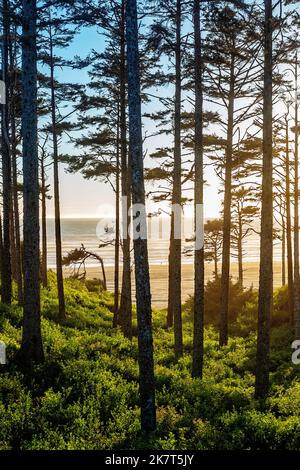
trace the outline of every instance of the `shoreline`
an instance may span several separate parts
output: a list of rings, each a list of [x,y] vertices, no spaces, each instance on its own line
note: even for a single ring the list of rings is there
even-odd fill
[[[167,307],[168,283],[168,265],[152,265],[150,267],[151,290],[152,296],[152,304],[154,308],[162,309]],[[193,264],[182,264],[182,304],[186,301],[189,295],[192,295],[194,290],[194,268]],[[244,262],[244,286],[249,288],[252,284],[253,288],[258,288],[259,272],[259,262]],[[275,261],[273,266],[274,272],[274,288],[281,287],[281,262]],[[114,279],[114,268],[110,266],[105,267],[108,291],[113,291]],[[101,269],[97,267],[87,267],[86,268],[88,280],[101,277]],[[213,265],[209,263],[205,263],[205,282],[213,278]],[[237,279],[238,267],[238,263],[231,263],[231,275],[234,281]],[[120,266],[120,287],[121,285],[121,276],[122,270]],[[134,294],[134,280],[133,278],[133,296]],[[220,264],[219,273],[221,267]]]

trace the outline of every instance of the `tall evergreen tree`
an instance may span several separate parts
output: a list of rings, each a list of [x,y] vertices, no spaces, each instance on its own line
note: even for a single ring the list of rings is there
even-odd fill
[[[120,9],[119,39],[120,45],[119,77],[120,95],[120,141],[121,163],[122,197],[123,206],[122,211],[122,218],[128,228],[130,223],[131,189],[130,154],[127,150],[127,130],[126,107],[126,62],[125,49],[126,45],[125,26],[125,0],[121,0]],[[131,277],[130,235],[127,228],[125,233],[123,233],[122,248],[123,246],[123,263],[122,286],[120,303],[119,318],[118,322],[120,323],[125,335],[130,338],[132,334],[132,310]]]
[[[272,0],[264,0],[265,9],[264,32],[264,78],[263,97],[264,101],[263,108],[263,165],[261,227],[260,265],[259,282],[258,326],[257,352],[255,394],[257,398],[263,398],[267,396],[269,385],[269,354],[270,332],[270,320],[272,308],[273,288],[273,201],[272,197],[273,179],[273,154],[272,149],[273,137],[272,133],[273,129],[272,117],[273,105],[272,101],[273,91],[273,17]]]
[[[194,0],[193,9],[194,31],[194,51],[195,85],[195,184],[195,194],[194,198],[195,208],[195,233],[196,237],[195,252],[195,277],[194,310],[194,331],[193,362],[192,375],[195,377],[202,377],[203,360],[204,322],[204,246],[199,246],[204,238],[203,234],[204,230],[203,223],[203,188],[204,184],[203,163],[203,102],[202,79],[202,71],[203,67],[202,60],[201,27],[200,18],[200,0]]]
[[[33,362],[43,362],[43,349],[41,333],[40,306],[40,274],[39,251],[39,178],[38,171],[39,167],[38,156],[37,122],[37,15],[36,0],[23,0],[22,23],[23,28],[22,41],[22,122],[23,156],[24,197],[24,311],[23,332],[21,352],[23,362],[30,367]]]
[[[181,69],[182,65],[181,38],[182,32],[182,9],[181,0],[177,0],[175,18],[176,25],[175,34],[176,39],[175,52],[175,101],[174,124],[174,158],[173,179],[172,204],[176,209],[172,210],[171,221],[171,240],[170,257],[169,274],[172,285],[172,300],[169,306],[173,311],[174,325],[174,345],[176,357],[180,357],[183,353],[182,313],[181,308],[181,250],[182,252],[181,213],[182,195],[182,182],[181,177],[182,167],[181,144],[181,103],[182,97],[181,93],[182,81],[182,73]]]
[[[213,220],[209,220],[205,223],[204,228],[204,238],[205,256],[205,260],[209,262],[213,262],[214,266],[214,270],[213,272],[215,280],[219,277],[218,264],[221,258],[222,254],[223,232],[223,219],[215,219]]]
[[[294,196],[294,281],[293,285],[294,289],[293,302],[293,308],[294,327],[295,339],[300,339],[300,290],[299,251],[299,130],[298,126],[299,110],[298,83],[299,64],[298,63],[298,55],[296,52],[294,63],[295,91],[295,101],[294,106],[295,110],[294,117],[294,164],[295,168]]]
[[[9,68],[9,39],[10,29],[9,22],[10,12],[8,0],[4,0],[2,7],[3,40],[2,51],[2,79],[5,84],[5,98],[4,102],[1,106],[2,110],[1,117],[1,130],[2,152],[2,166],[3,188],[3,239],[2,262],[2,284],[1,288],[2,302],[7,303],[11,303],[12,295],[12,279],[11,256],[11,219],[12,209],[11,186],[11,154],[9,130]]]
[[[216,2],[208,9],[206,26],[210,32],[207,36],[208,43],[206,47],[208,65],[207,69],[208,77],[206,84],[208,100],[214,103],[218,102],[222,108],[225,116],[221,127],[226,135],[224,151],[225,155],[222,159],[222,177],[224,184],[223,217],[224,218],[221,287],[220,312],[220,345],[226,345],[228,340],[228,320],[231,236],[232,220],[231,208],[232,198],[232,184],[234,160],[234,152],[237,146],[234,137],[240,126],[253,116],[253,106],[257,99],[253,85],[258,76],[257,57],[259,49],[254,32],[254,24],[251,20],[251,15],[247,14],[246,2],[241,1],[235,2]],[[248,103],[243,102],[246,96],[248,99]]]
[[[122,240],[123,264],[120,304],[117,310],[118,282],[117,270],[119,270],[118,251],[120,229],[119,196],[122,195],[122,218],[125,226],[129,228],[130,222],[131,187],[130,182],[130,155],[128,151],[127,124],[126,71],[125,4],[124,0],[113,2],[111,6],[106,6],[107,16],[101,23],[107,37],[105,50],[99,53],[94,50],[86,62],[90,65],[89,74],[91,80],[87,87],[86,94],[83,98],[81,108],[84,113],[80,120],[80,126],[90,128],[93,124],[94,130],[76,140],[78,146],[89,147],[89,155],[78,157],[73,157],[69,160],[70,166],[75,171],[81,170],[86,177],[105,178],[111,182],[111,176],[115,177],[115,182],[112,186],[116,194],[116,240],[115,250],[116,254],[115,265],[115,312],[113,322],[114,326],[120,325],[124,333],[130,339],[132,335],[131,252],[130,235],[126,227]],[[100,165],[99,160],[105,161],[108,165]],[[93,170],[92,162],[96,163]],[[74,163],[77,159],[78,165]],[[97,109],[97,114],[93,113]]]
[[[47,231],[47,199],[49,198],[48,193],[50,185],[47,182],[47,173],[46,169],[49,164],[47,160],[49,156],[46,149],[47,141],[47,135],[44,140],[43,144],[40,144],[40,187],[41,209],[41,235],[42,239],[41,266],[41,280],[44,287],[48,287],[48,277],[47,270],[48,263],[47,256],[48,258]]]
[[[285,187],[286,209],[287,231],[286,229],[287,245],[287,262],[288,284],[288,300],[290,317],[292,321],[294,308],[293,305],[294,301],[293,296],[293,265],[292,242],[292,230],[291,207],[291,190],[290,169],[291,165],[290,156],[290,150],[289,127],[289,111],[288,108],[284,118],[285,144],[285,160],[284,164],[285,176]]]
[[[60,30],[56,35],[59,36],[55,42],[55,33],[51,24],[51,12],[50,14],[50,22],[48,30],[49,32],[49,55],[50,77],[51,103],[51,117],[52,129],[53,151],[54,188],[55,225],[56,255],[56,269],[59,309],[59,316],[61,320],[64,320],[66,315],[65,306],[64,283],[63,279],[62,258],[62,244],[61,229],[60,206],[59,173],[59,150],[58,143],[57,120],[57,108],[55,82],[55,67],[58,65],[55,60],[54,51],[55,44],[59,44],[63,48],[70,40],[70,35],[69,31],[66,39],[61,37],[66,33]]]
[[[141,235],[147,231],[146,225],[145,194],[143,168],[143,149],[141,103],[140,70],[138,39],[137,5],[135,0],[127,0],[126,7],[126,26],[128,85],[129,130],[132,178],[132,204],[144,208],[140,212],[140,236],[134,238],[134,249],[138,329],[139,364],[140,374],[141,423],[143,430],[154,431],[156,427],[155,393],[152,324],[151,299],[147,239]]]
[[[62,49],[68,45],[74,37],[74,30],[67,26],[56,16],[59,14],[50,7],[45,13],[44,17],[45,25],[45,31],[42,39],[39,44],[40,48],[39,59],[49,67],[49,77],[46,78],[45,85],[49,87],[50,120],[51,124],[48,129],[52,142],[53,166],[54,209],[55,219],[55,238],[56,260],[56,271],[59,311],[60,320],[64,320],[66,315],[62,261],[62,242],[61,227],[59,173],[59,160],[60,156],[59,147],[62,130],[63,125],[66,126],[58,116],[60,106],[63,99],[65,101],[69,91],[68,84],[60,85],[55,78],[56,70],[61,67],[72,66],[71,62],[64,59],[56,54],[56,49]],[[65,91],[66,96],[62,96]]]
[[[19,203],[20,185],[18,181],[19,175],[18,165],[20,133],[20,73],[18,64],[19,44],[17,36],[17,26],[11,23],[10,30],[9,52],[10,72],[10,109],[11,149],[12,181],[12,217],[13,219],[11,224],[14,228],[12,237],[14,242],[15,251],[14,255],[15,265],[14,269],[17,286],[17,295],[19,305],[23,305],[23,282],[22,263],[21,232],[21,228]]]
[[[254,233],[254,228],[253,226],[255,219],[259,212],[259,208],[257,202],[256,195],[253,188],[242,185],[242,181],[239,181],[240,185],[232,190],[232,245],[236,252],[236,256],[238,261],[238,280],[239,284],[243,289],[244,283],[244,271],[243,267],[244,243],[248,236]]]
[[[181,266],[182,244],[181,236],[182,212],[183,201],[182,192],[183,183],[182,176],[184,170],[182,158],[182,104],[183,98],[182,94],[184,73],[184,56],[183,43],[187,36],[183,34],[183,26],[187,5],[181,0],[156,1],[152,13],[158,17],[151,26],[149,43],[153,50],[156,58],[156,74],[153,82],[164,86],[170,82],[174,84],[174,99],[167,98],[160,100],[167,108],[150,117],[166,123],[166,118],[171,119],[174,138],[174,145],[172,151],[171,180],[172,189],[170,193],[170,199],[172,204],[170,238],[168,287],[168,303],[167,326],[171,327],[174,323],[174,338],[175,356],[180,357],[183,352],[181,295]],[[160,66],[159,59],[165,55],[172,65],[172,72],[164,71]],[[165,149],[165,153],[170,154],[170,149]]]

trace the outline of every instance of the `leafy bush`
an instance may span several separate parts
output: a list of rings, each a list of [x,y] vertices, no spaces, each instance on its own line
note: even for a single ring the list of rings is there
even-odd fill
[[[233,322],[237,320],[238,315],[247,302],[255,302],[257,298],[256,292],[252,289],[243,289],[238,282],[234,282],[230,279],[229,290],[229,322]],[[205,287],[205,312],[206,322],[214,325],[218,325],[221,293],[221,277],[216,277],[218,278],[208,281]],[[191,297],[189,301],[185,304],[185,308],[193,312],[193,298]]]
[[[113,296],[106,292],[95,292],[83,283],[68,279],[65,284],[67,312],[65,324],[58,324],[55,273],[49,273],[49,288],[42,290],[42,330],[46,362],[36,368],[30,380],[21,374],[14,363],[14,357],[20,346],[22,311],[14,305],[10,307],[0,306],[0,338],[7,344],[8,364],[2,371],[0,383],[0,449],[45,449],[49,450],[140,449],[300,449],[300,426],[299,415],[300,393],[299,368],[291,364],[290,357],[291,331],[289,325],[275,322],[272,329],[270,357],[271,373],[271,393],[263,408],[254,398],[254,374],[256,347],[255,322],[257,294],[254,290],[244,291],[231,283],[231,335],[228,345],[220,349],[218,345],[218,333],[215,329],[218,293],[214,282],[207,286],[209,324],[205,329],[205,353],[204,374],[202,380],[191,378],[191,356],[193,336],[191,302],[186,305],[183,315],[184,356],[179,360],[175,361],[173,349],[173,330],[165,328],[165,312],[153,312],[157,409],[157,433],[147,435],[141,432],[139,422],[138,357],[137,337],[130,341],[112,327]],[[286,307],[286,293],[283,288],[275,293],[275,308],[279,317]]]

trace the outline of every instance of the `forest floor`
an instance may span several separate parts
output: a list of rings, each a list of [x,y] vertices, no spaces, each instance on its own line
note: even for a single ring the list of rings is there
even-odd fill
[[[158,309],[162,309],[166,307],[168,294],[168,265],[150,265],[152,301],[154,307]],[[193,264],[182,264],[182,297],[183,301],[187,300],[188,296],[193,294],[194,288],[194,269]],[[244,262],[244,285],[249,288],[252,284],[254,288],[258,288],[259,272],[259,262]],[[274,288],[280,287],[282,282],[281,263],[275,260],[274,265]],[[109,290],[113,292],[114,280],[114,268],[110,266],[106,266],[107,284]],[[99,277],[99,268],[87,267],[87,277],[90,279]],[[206,281],[213,278],[213,265],[210,263],[206,263],[205,268]],[[238,273],[238,263],[231,263],[231,274],[233,279],[237,279]],[[134,275],[132,279],[134,285]]]
[[[0,338],[7,346],[7,366],[1,366],[0,395],[0,449],[68,450],[105,449],[113,450],[128,449],[165,449],[169,450],[212,449],[300,449],[300,367],[291,363],[291,331],[286,319],[286,290],[282,289],[275,293],[274,318],[272,322],[271,359],[271,385],[269,398],[263,403],[254,400],[254,381],[256,338],[256,293],[252,291],[237,294],[234,286],[231,298],[232,306],[230,316],[237,307],[239,314],[231,321],[229,345],[220,349],[218,345],[218,333],[213,325],[207,325],[205,331],[205,355],[203,380],[191,378],[192,328],[192,312],[189,304],[184,306],[183,320],[184,336],[184,356],[176,362],[173,351],[173,331],[165,328],[165,311],[153,311],[157,413],[157,432],[147,436],[140,432],[136,324],[134,317],[133,340],[125,339],[120,331],[111,328],[113,297],[109,292],[98,293],[95,284],[69,280],[65,282],[67,318],[63,325],[57,322],[57,296],[54,273],[49,273],[49,289],[42,289],[42,328],[45,356],[45,363],[36,367],[30,378],[22,373],[15,362],[21,339],[22,311],[17,305],[9,307],[0,304]],[[210,285],[206,296],[210,303],[217,286]],[[213,303],[207,306],[207,315],[216,310]]]

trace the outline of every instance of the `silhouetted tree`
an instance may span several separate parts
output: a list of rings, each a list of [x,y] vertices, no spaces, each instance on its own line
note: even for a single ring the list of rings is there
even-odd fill
[[[36,38],[37,32],[36,25],[37,17],[36,0],[23,0],[22,22],[23,26],[22,43],[22,121],[23,155],[24,200],[24,311],[23,332],[21,352],[23,361],[27,366],[31,366],[33,362],[43,362],[43,350],[41,332],[40,307],[40,274],[39,251],[39,181],[38,170],[39,166],[38,157],[37,124],[37,57]]]
[[[134,237],[134,249],[138,329],[139,364],[140,372],[141,425],[143,430],[152,431],[156,429],[155,391],[152,327],[151,299],[147,239],[143,237],[143,232],[147,232],[145,204],[145,193],[143,171],[143,151],[141,105],[138,35],[137,9],[136,0],[127,0],[126,7],[126,28],[127,50],[128,85],[129,129],[131,160],[132,201],[133,205],[139,205],[140,228],[141,232],[139,237]]]
[[[272,133],[273,127],[272,119],[273,73],[273,19],[272,0],[265,0],[264,45],[264,78],[263,97],[264,101],[263,108],[263,157],[262,190],[261,231],[260,262],[259,285],[258,316],[258,328],[257,351],[255,394],[257,398],[263,398],[267,396],[269,385],[269,353],[270,331],[270,320],[272,308],[273,288],[273,200],[272,196],[273,180],[273,156],[272,149],[273,137]]]
[[[204,246],[198,246],[202,239],[204,243],[203,208],[203,189],[204,185],[203,164],[203,101],[202,78],[202,71],[203,67],[202,60],[201,28],[200,17],[200,0],[194,0],[193,9],[194,31],[194,52],[195,96],[195,194],[194,198],[195,208],[195,234],[196,238],[195,249],[195,276],[194,299],[194,327],[193,350],[193,364],[192,373],[193,377],[202,377],[203,360],[204,322]]]
[[[1,288],[2,302],[7,303],[11,303],[12,297],[12,279],[11,256],[11,217],[12,213],[11,180],[11,154],[9,130],[9,84],[8,80],[9,76],[9,39],[10,29],[9,22],[10,12],[8,0],[4,0],[2,8],[3,45],[2,46],[2,80],[5,84],[5,97],[4,102],[1,106],[2,110],[1,117],[2,170],[3,186],[3,239],[2,262],[2,284]]]

